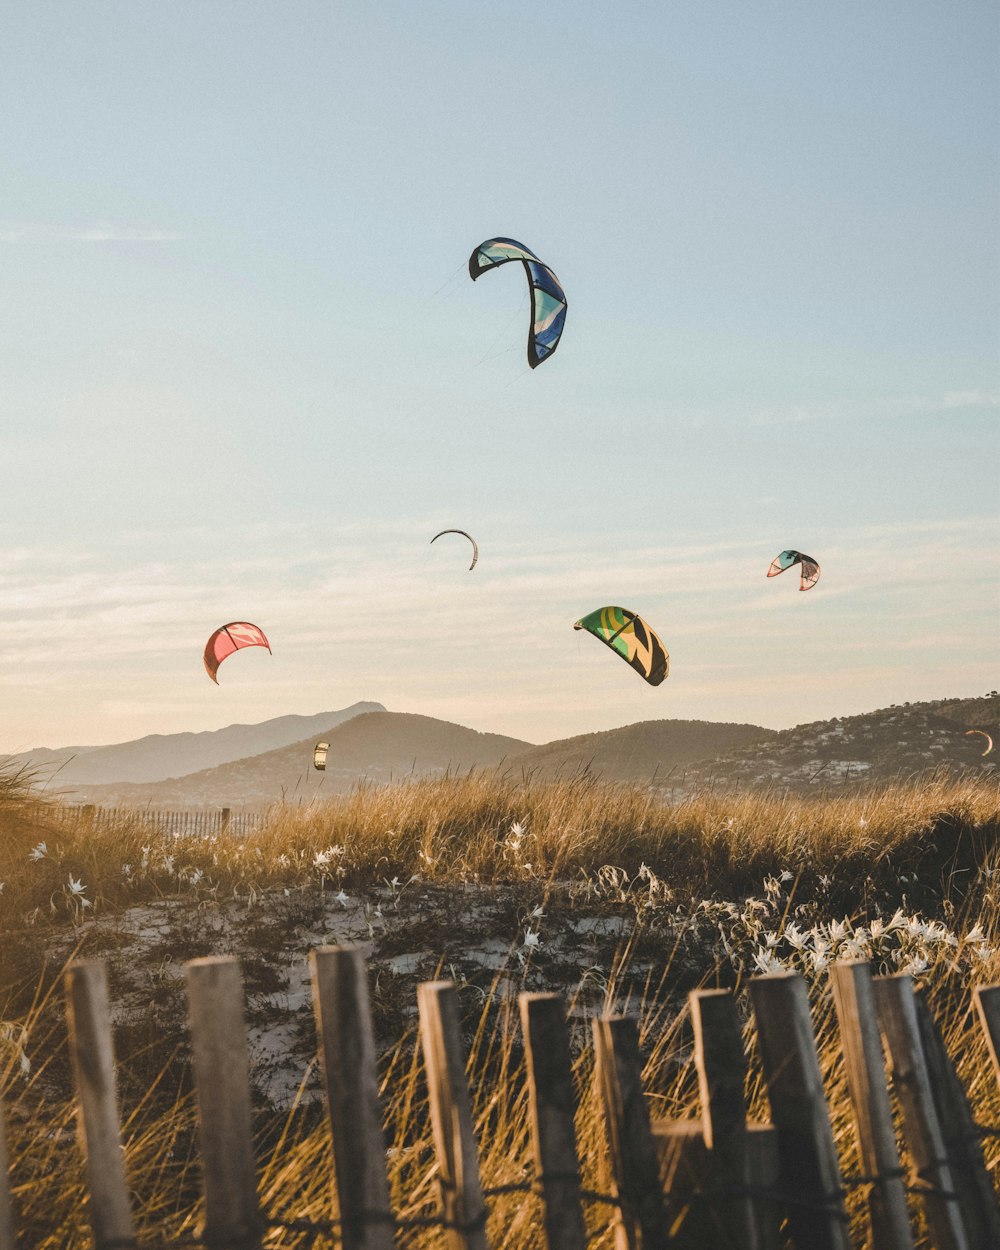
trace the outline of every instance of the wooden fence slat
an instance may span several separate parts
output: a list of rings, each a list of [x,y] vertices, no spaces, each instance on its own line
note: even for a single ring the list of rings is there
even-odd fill
[[[0,1250],[17,1250],[17,1241],[13,1206],[10,1189],[9,1160],[6,1142],[5,1119],[3,1107],[0,1103]]]
[[[580,1180],[574,1120],[575,1092],[564,1004],[561,995],[553,993],[520,993],[519,1005],[528,1078],[529,1106],[535,1171],[541,1185],[548,1250],[584,1250],[587,1242],[586,1230],[580,1203]]]
[[[946,1148],[960,1202],[965,1215],[970,1244],[977,1250],[996,1250],[1000,1245],[1000,1212],[990,1176],[986,1169],[982,1148],[967,1097],[923,995],[917,994],[916,999],[917,1020]]]
[[[430,1111],[437,1156],[443,1216],[453,1226],[445,1230],[446,1243],[455,1250],[487,1250],[486,1221],[487,1211],[480,1181],[477,1145],[473,1130],[458,1007],[453,982],[438,981],[421,983],[417,990],[421,1044],[426,1068]]]
[[[871,966],[866,962],[839,962],[830,967],[830,977],[857,1136],[861,1175],[883,1178],[870,1186],[868,1200],[873,1244],[883,1250],[913,1250],[913,1241],[904,1180],[901,1171],[875,1003]]]
[[[241,978],[237,959],[226,956],[213,956],[189,961],[186,966],[193,1064],[197,1098],[206,1209],[205,1242],[217,1250],[258,1250],[263,1225],[258,1204],[253,1149],[248,1059]]]
[[[997,1082],[1000,1083],[1000,986],[982,987],[975,989],[974,998],[980,1022],[985,1038]]]
[[[134,1244],[134,1232],[121,1141],[107,977],[102,960],[71,962],[65,976],[70,1047],[77,1091],[80,1136],[85,1158],[90,1220],[98,1250],[111,1245],[118,1247]]]
[[[616,1246],[623,1250],[663,1250],[669,1242],[668,1220],[660,1178],[659,1152],[652,1132],[649,1112],[642,1081],[642,1066],[636,1021],[625,1017],[604,1017],[593,1021],[598,1084],[603,1101],[616,1195],[620,1203],[620,1220],[616,1227]]]
[[[376,1054],[363,954],[356,947],[321,947],[310,952],[314,1008],[333,1144],[335,1174],[344,1250],[391,1250],[395,1246],[376,1065]]]
[[[695,1039],[695,1062],[698,1073],[704,1138],[710,1150],[713,1188],[721,1191],[713,1204],[722,1244],[735,1250],[756,1250],[757,1239],[754,1206],[749,1192],[750,1164],[745,1098],[746,1064],[740,1018],[735,1000],[729,990],[700,990],[688,994]]]
[[[925,1214],[937,1250],[970,1250],[963,1215],[955,1196],[954,1180],[947,1156],[920,1035],[911,978],[906,974],[873,978],[879,1024],[889,1056],[894,1091],[903,1111],[907,1142],[914,1159],[918,1176],[926,1187],[923,1202]]]
[[[823,1087],[804,980],[798,974],[780,973],[753,978],[749,985],[772,1119],[776,1127],[782,1168],[782,1189],[794,1196],[787,1212],[795,1250],[851,1250],[840,1172]]]

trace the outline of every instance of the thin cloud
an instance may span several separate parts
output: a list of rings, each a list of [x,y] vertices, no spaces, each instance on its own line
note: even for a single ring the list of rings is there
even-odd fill
[[[949,391],[938,395],[910,395],[890,396],[871,401],[849,401],[835,400],[819,404],[797,405],[786,408],[770,408],[751,412],[746,420],[751,428],[791,424],[852,420],[884,420],[933,414],[945,411],[956,412],[999,408],[1000,404],[1000,390],[969,389]]]
[[[0,221],[0,243],[80,242],[85,243],[173,242],[181,240],[185,236],[173,231],[143,227],[125,227],[102,222],[84,226],[69,226],[40,223],[9,221]]]

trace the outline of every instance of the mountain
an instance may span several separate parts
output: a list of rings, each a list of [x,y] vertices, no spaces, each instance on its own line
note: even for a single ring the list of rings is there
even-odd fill
[[[214,731],[147,736],[134,741],[104,746],[67,747],[59,749],[41,748],[0,758],[0,767],[26,768],[37,772],[40,782],[49,782],[62,790],[69,787],[103,785],[110,783],[151,783],[182,776],[280,748],[327,731],[361,714],[386,712],[380,703],[360,702],[342,710],[308,715],[287,715],[256,724],[236,724]]]
[[[557,740],[516,757],[509,763],[539,777],[568,776],[583,770],[607,780],[649,782],[655,777],[661,782],[679,769],[699,760],[712,759],[733,749],[768,742],[777,732],[754,725],[681,720],[657,720],[637,723],[617,729]]]
[[[944,767],[955,772],[994,770],[997,756],[983,757],[984,738],[966,734],[973,727],[990,733],[1000,749],[1000,696],[992,693],[981,698],[896,705],[865,714],[802,725],[772,735],[766,740],[692,765],[670,780],[676,792],[688,793],[711,786],[717,789],[754,789],[778,787],[807,791],[893,780]]]
[[[474,767],[491,768],[531,747],[526,741],[477,731],[435,718],[380,710],[357,715],[347,723],[314,729],[308,737],[289,745],[178,778],[152,783],[75,787],[59,786],[65,800],[108,805],[170,807],[203,805],[216,807],[253,808],[286,799],[306,799],[350,791],[362,778],[381,783],[411,775],[441,775],[447,770],[463,773]],[[329,742],[326,772],[317,772],[312,767],[313,746],[318,737]]]

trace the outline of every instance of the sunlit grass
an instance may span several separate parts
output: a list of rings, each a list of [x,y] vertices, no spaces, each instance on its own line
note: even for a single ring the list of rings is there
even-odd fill
[[[972,986],[1000,981],[995,864],[1000,807],[995,783],[946,780],[812,803],[786,797],[706,795],[673,807],[639,789],[582,781],[533,784],[487,775],[363,790],[322,806],[274,808],[251,835],[200,840],[162,835],[137,813],[93,823],[34,799],[24,780],[0,782],[0,904],[7,950],[29,949],[50,925],[65,928],[160,895],[219,901],[264,899],[269,891],[393,892],[415,875],[441,885],[527,883],[548,889],[563,883],[567,901],[604,900],[702,927],[745,1010],[744,980],[772,960],[805,973],[811,986],[821,1062],[843,1167],[855,1172],[852,1123],[825,977],[832,958],[871,957],[882,970],[911,969],[928,992],[982,1124],[1000,1125],[1000,1099],[970,1007]],[[16,1202],[25,1243],[51,1250],[89,1245],[82,1172],[71,1107],[65,1099],[66,1061],[57,976],[40,977],[37,998],[0,1034],[0,1091],[5,1102]],[[152,1244],[195,1232],[201,1218],[194,1111],[190,1091],[172,1064],[145,1080],[142,1053],[119,1053],[128,1096],[123,1111],[129,1179],[139,1227]],[[485,996],[461,990],[483,1180],[488,1187],[526,1178],[529,1138],[522,1058],[513,1002],[499,986]],[[624,988],[632,952],[627,944],[607,982],[605,1004],[639,1014],[653,1116],[686,1117],[698,1114],[689,1022],[676,991],[689,989],[668,944],[640,1002]],[[278,1115],[261,1106],[257,1141],[262,1203],[269,1214],[322,1221],[337,1217],[328,1131],[319,1108],[300,1106]],[[402,1216],[436,1210],[433,1154],[418,1050],[410,1034],[398,1039],[382,1057],[387,1159],[396,1209]],[[586,1028],[574,1025],[580,1151],[587,1188],[607,1190],[604,1137]],[[491,1201],[491,1243],[519,1250],[541,1248],[537,1199],[509,1194]],[[768,1118],[751,1025],[747,1026],[751,1114]],[[435,1246],[438,1234],[414,1230],[400,1234],[401,1246]],[[306,1236],[274,1232],[270,1245],[307,1245]],[[588,1216],[593,1231],[604,1226],[608,1211],[594,1206]],[[990,1163],[1000,1160],[997,1141],[985,1142]],[[592,1244],[610,1247],[606,1232]]]

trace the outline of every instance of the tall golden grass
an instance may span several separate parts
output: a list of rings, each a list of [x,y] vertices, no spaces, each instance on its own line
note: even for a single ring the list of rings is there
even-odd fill
[[[0,792],[0,901],[5,943],[41,941],[46,926],[84,922],[95,909],[114,910],[157,894],[210,890],[216,899],[286,887],[359,890],[417,874],[440,883],[582,880],[610,863],[636,874],[644,864],[690,900],[741,898],[769,875],[792,873],[797,889],[828,876],[831,918],[845,911],[862,919],[870,901],[891,902],[893,882],[903,875],[948,912],[959,944],[979,925],[977,982],[1000,982],[1000,936],[992,887],[1000,819],[997,785],[938,778],[918,789],[904,786],[812,804],[787,797],[706,795],[672,807],[637,789],[587,781],[523,784],[490,775],[364,790],[324,806],[275,808],[248,837],[197,842],[159,835],[138,812],[91,824],[34,798],[20,782]],[[65,1088],[65,1057],[56,978],[42,979],[35,1001],[0,1045],[0,1090],[6,1103],[15,1197],[26,1243],[50,1250],[89,1245],[80,1158]],[[165,1087],[176,1069],[170,1067],[124,1107],[124,1139],[138,1223],[151,1245],[194,1233],[201,1219],[194,1114],[188,1086]],[[518,1036],[511,1000],[498,990],[468,1013],[469,1063],[484,1182],[489,1187],[525,1178],[529,1154],[527,1108]],[[317,1108],[301,1105],[279,1116],[262,1112],[257,1142],[263,1206],[274,1217],[336,1219],[328,1131]],[[430,1133],[418,1050],[408,1035],[382,1056],[389,1173],[399,1214],[427,1214],[436,1209]],[[645,1000],[627,1005],[639,1015],[653,1115],[673,1117],[698,1113],[687,1016],[652,985]],[[1000,1125],[1000,1099],[970,1009],[970,985],[955,979],[954,948],[942,942],[922,977],[982,1124]],[[836,1139],[846,1170],[857,1170],[843,1068],[828,997],[819,978],[814,991],[817,1037]],[[577,1038],[578,1132],[586,1186],[605,1189],[603,1129],[594,1089],[591,1057],[582,1029]],[[491,1243],[517,1250],[541,1248],[536,1199],[507,1194],[491,1202]],[[767,1118],[751,1023],[747,1026],[753,1113]],[[611,1247],[606,1211],[594,1207],[589,1216],[597,1247]],[[435,1231],[410,1230],[399,1235],[402,1247],[440,1245]],[[306,1235],[274,1231],[268,1244],[304,1247]],[[657,974],[664,983],[680,976],[665,955]],[[141,1055],[119,1053],[121,1068],[141,1067]],[[614,974],[607,988],[607,1003],[622,1006]],[[1000,1161],[995,1139],[986,1146],[991,1166]],[[86,893],[67,896],[68,879],[81,883]],[[21,1069],[26,1048],[36,1059],[29,1074]],[[854,1210],[861,1245],[860,1209]]]
[[[16,785],[0,801],[5,832],[0,847],[0,922],[6,926],[85,914],[191,888],[192,875],[201,891],[215,890],[215,898],[301,884],[306,878],[354,890],[414,875],[438,883],[576,879],[611,863],[634,875],[644,863],[681,895],[735,898],[756,888],[765,875],[789,871],[806,881],[826,876],[835,884],[832,905],[854,911],[867,881],[888,892],[902,874],[928,896],[944,897],[994,854],[1000,840],[1000,783],[996,780],[934,776],[917,785],[900,784],[819,802],[783,795],[701,795],[673,805],[643,789],[582,778],[544,783],[518,782],[492,773],[360,789],[347,797],[302,806],[275,806],[246,837],[176,837],[162,832],[140,811],[120,811],[91,824],[72,809],[41,803]],[[74,904],[69,877],[84,888]]]

